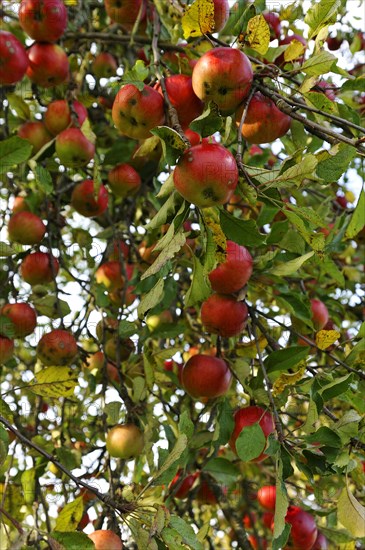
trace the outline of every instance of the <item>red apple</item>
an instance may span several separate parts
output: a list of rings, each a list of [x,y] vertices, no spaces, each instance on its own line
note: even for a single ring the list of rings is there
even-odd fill
[[[86,119],[88,114],[87,109],[81,103],[76,100],[72,102],[72,111],[69,104],[66,100],[57,100],[50,103],[48,106],[44,116],[44,122],[47,129],[52,135],[57,135],[71,125],[73,115],[76,125],[80,127]]]
[[[20,41],[11,33],[0,29],[0,85],[11,85],[20,81],[25,74],[28,66],[28,57],[24,47]]]
[[[272,523],[273,525],[274,514],[273,512],[267,511],[263,513],[262,518],[262,522],[264,526],[268,529],[271,529]]]
[[[33,122],[29,121],[22,124],[18,129],[18,136],[23,139],[27,139],[33,146],[33,154],[35,154],[45,145],[51,141],[52,137],[47,130],[43,122],[39,121]]]
[[[106,360],[104,353],[99,351],[87,357],[84,366],[91,371],[94,370],[101,371],[106,363],[106,373],[109,381],[120,383],[120,378],[119,371],[116,366]]]
[[[256,92],[252,98],[248,107],[247,112],[242,128],[242,135],[247,142],[256,144],[267,143],[281,137],[287,133],[291,124],[291,117],[285,114],[277,108],[273,101],[259,92]],[[236,112],[236,118],[237,126],[239,126],[243,110],[243,106]]]
[[[329,542],[327,538],[321,533],[318,530],[318,534],[316,539],[314,545],[311,550],[329,550]]]
[[[124,459],[136,458],[140,455],[144,447],[144,437],[142,431],[135,424],[121,424],[115,426],[108,431],[106,438],[106,447],[108,452],[112,457]]]
[[[130,251],[130,247],[124,240],[120,239],[114,239],[111,244],[110,247],[110,252],[108,256],[108,260],[113,261],[119,261],[120,255],[127,261],[129,257]]]
[[[60,329],[55,329],[48,333],[44,334],[38,343],[37,348],[37,356],[44,365],[51,366],[61,366],[70,364],[76,357],[78,352],[77,347],[77,343],[73,335],[68,331]]]
[[[176,189],[185,199],[201,208],[213,206],[227,203],[232,195],[238,183],[238,171],[235,159],[231,153],[221,145],[202,143],[186,150],[180,158],[173,174],[173,180]]]
[[[118,66],[117,62],[113,55],[107,52],[100,52],[95,58],[92,63],[92,70],[94,74],[98,79],[103,78],[109,78],[115,75],[117,70]]]
[[[54,87],[66,82],[69,76],[69,63],[67,55],[61,47],[55,44],[36,42],[29,48],[28,52],[29,66],[26,73],[29,78],[36,84],[44,88]]]
[[[336,194],[336,203],[342,208],[346,209],[348,205],[348,202],[345,195],[338,194],[337,196]]]
[[[55,42],[62,36],[67,26],[67,10],[62,0],[22,0],[19,9],[19,22],[25,32],[32,38],[37,41],[44,42]]]
[[[89,516],[87,512],[85,512],[82,517],[78,525],[78,530],[84,530],[84,529],[90,522],[91,521]]]
[[[104,2],[106,11],[108,16],[115,22],[130,29],[134,25],[141,8],[142,10],[142,19],[145,13],[145,3],[141,0],[105,0]]]
[[[276,485],[271,485],[269,486],[264,486],[259,489],[257,493],[257,499],[260,505],[265,509],[271,511],[275,511],[276,495]]]
[[[11,339],[6,337],[0,336],[0,365],[4,364],[9,361],[12,356],[13,356],[14,348],[14,341]]]
[[[199,59],[193,70],[192,79],[192,84],[195,94],[204,102],[214,101],[223,115],[225,116],[233,113],[248,94],[250,89],[253,77],[253,73],[250,61],[244,53],[237,49],[223,47],[219,47],[208,51]]]
[[[321,330],[325,326],[329,319],[329,314],[327,309],[324,303],[317,299],[311,299],[311,303],[312,321],[314,326],[316,330]]]
[[[258,406],[249,406],[238,410],[235,414],[234,417],[235,426],[229,442],[229,444],[233,451],[236,452],[236,441],[243,428],[258,423],[262,430],[266,439],[270,434],[274,432],[275,428],[272,415],[267,411]],[[262,452],[259,456],[252,461],[257,462],[264,460],[267,456]]]
[[[187,128],[191,121],[200,116],[203,110],[203,104],[200,99],[196,96],[192,87],[192,79],[190,76],[182,74],[175,75],[169,76],[165,79],[166,92],[173,107],[176,109],[179,121],[183,129]],[[162,91],[160,86],[158,86],[158,92],[162,95]]]
[[[117,94],[113,104],[112,113],[113,122],[119,131],[123,134],[134,139],[145,139],[151,136],[150,130],[155,127],[163,124],[165,120],[164,107],[164,101],[158,91],[149,86],[145,85],[141,92],[134,84],[127,84],[122,87]]]
[[[246,304],[237,301],[235,297],[219,294],[214,294],[202,303],[201,310],[201,319],[206,331],[211,333],[218,334],[223,337],[230,337],[235,336],[241,333],[246,325],[248,314],[248,310]]]
[[[222,30],[227,22],[229,17],[230,12],[230,8],[228,0],[213,0],[214,6],[214,27],[213,32],[218,32]]]
[[[217,504],[217,499],[213,491],[206,480],[202,480],[199,486],[195,495],[196,500],[200,503],[203,504],[209,505],[213,505]],[[222,489],[225,490],[225,488]]]
[[[116,196],[124,198],[125,197],[136,194],[140,188],[141,184],[141,178],[139,174],[130,164],[123,163],[116,166],[110,171],[108,175],[108,179],[109,185],[112,191]]]
[[[30,209],[26,201],[26,197],[24,197],[19,195],[14,198],[12,209],[12,213],[14,214],[19,212],[30,211]]]
[[[247,282],[251,276],[253,268],[253,261],[251,256],[246,248],[237,244],[232,241],[227,240],[226,260],[209,273],[209,278],[213,291],[224,294],[230,294],[239,291]]]
[[[169,486],[169,490],[171,491],[174,498],[183,499],[187,498],[187,497],[199,474],[200,473],[189,474],[182,477],[182,470],[179,470],[171,482]],[[176,485],[178,485],[178,489],[174,490]]]
[[[316,86],[323,90],[323,92],[327,97],[329,100],[334,102],[336,99],[336,86],[322,79],[318,82]]]
[[[303,550],[311,550],[317,538],[318,533],[316,523],[313,517],[307,512],[296,506],[289,506],[285,520],[285,521],[291,525],[290,537],[289,538],[289,543],[286,549]]]
[[[32,286],[40,284],[40,285],[48,283],[53,281],[59,270],[59,261],[48,253],[40,252],[35,252],[27,255],[23,260],[20,266],[20,271],[21,275],[26,282]]]
[[[114,532],[110,530],[96,530],[87,536],[93,541],[95,550],[123,550],[123,545],[121,539]]]
[[[271,12],[263,12],[262,14],[264,17],[270,28],[270,39],[273,40],[276,38],[278,39],[280,38],[281,30],[281,22],[280,18],[277,13]]]
[[[213,357],[208,355],[197,354],[190,358],[185,364],[182,370],[182,383],[185,390],[194,398],[216,398],[226,393],[230,385],[232,376],[227,364],[224,360],[217,357]]]
[[[95,152],[95,148],[94,144],[90,142],[79,128],[68,128],[57,135],[56,140],[56,153],[62,164],[67,167],[75,168],[82,167],[88,164],[90,160],[94,157]]]
[[[85,180],[76,185],[73,190],[71,197],[71,205],[78,213],[86,217],[93,217],[98,216],[104,213],[108,206],[108,193],[105,187],[101,183],[96,197],[93,180]]]
[[[125,281],[119,261],[108,261],[101,264],[95,273],[95,279],[98,284],[103,284],[108,291],[114,291],[123,288]]]
[[[9,239],[24,245],[33,245],[41,242],[46,232],[46,227],[42,220],[37,215],[27,211],[22,211],[12,215],[9,221],[8,228]]]
[[[338,50],[343,42],[343,40],[341,37],[335,36],[328,36],[326,40],[327,44],[329,50],[333,51]]]
[[[11,304],[7,303],[0,310],[0,315],[9,319],[14,330],[14,338],[23,338],[33,332],[37,325],[37,318],[35,310],[27,303],[17,303]],[[0,334],[1,332],[1,328],[2,322],[0,322]]]

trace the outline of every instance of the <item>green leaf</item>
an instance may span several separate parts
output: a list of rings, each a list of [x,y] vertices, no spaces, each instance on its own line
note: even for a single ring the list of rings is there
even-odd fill
[[[18,117],[24,120],[29,120],[31,117],[30,111],[29,104],[26,102],[18,95],[14,93],[7,93],[7,99],[9,103],[10,108],[14,110]]]
[[[127,71],[123,74],[122,79],[123,84],[132,84],[136,86],[140,92],[144,87],[144,80],[146,80],[149,75],[149,68],[145,66],[145,63],[141,60],[137,60],[133,68]]]
[[[209,102],[209,104],[201,115],[190,123],[189,127],[203,137],[207,137],[210,136],[216,132],[221,130],[223,124],[223,120],[219,113],[219,110],[217,106],[214,102]]]
[[[314,55],[307,60],[302,66],[302,71],[310,76],[317,76],[325,74],[331,71],[332,65],[338,60],[334,55],[330,53],[325,51],[321,51],[320,53]]]
[[[132,336],[137,333],[137,328],[135,324],[135,323],[125,320],[121,320],[120,322],[119,320],[118,332],[120,337],[123,338],[128,338]]]
[[[347,80],[341,87],[341,91],[348,91],[346,90],[365,92],[365,75],[363,75],[353,80]]]
[[[365,508],[358,502],[350,491],[347,482],[337,502],[337,509],[338,519],[343,526],[355,537],[361,538],[365,536]]]
[[[312,313],[311,315],[310,304],[307,296],[301,295],[294,292],[290,293],[283,293],[278,296],[277,300],[280,305],[295,317],[305,322],[307,326],[314,330],[313,325],[311,319]]]
[[[103,161],[103,165],[108,165],[115,166],[116,164],[128,162],[130,161],[132,155],[136,145],[135,141],[131,139],[127,140],[119,137],[111,146],[106,152],[105,157]],[[152,138],[156,140],[158,138]]]
[[[347,169],[350,163],[356,155],[356,149],[347,145],[342,143],[334,146],[328,152],[322,153],[317,167],[317,175],[326,182],[332,182],[338,180]]]
[[[158,485],[164,483],[162,476],[165,473],[179,460],[183,453],[186,449],[188,444],[188,439],[185,434],[181,434],[176,441],[174,447],[168,456],[166,460],[162,466],[157,472],[154,477],[153,482],[154,485]]]
[[[347,355],[346,360],[347,364],[351,365],[357,362],[357,361],[361,361],[364,359],[365,355],[365,338],[362,338],[352,349],[348,356]]]
[[[183,543],[188,545],[194,550],[203,550],[203,545],[197,540],[195,532],[190,524],[188,524],[185,520],[178,516],[172,514],[169,525],[171,525],[173,529],[175,529],[183,539]]]
[[[55,296],[44,296],[44,297],[33,300],[33,304],[39,314],[44,315],[52,319],[56,319],[65,317],[71,312],[69,304],[63,300],[59,299]]]
[[[316,3],[309,8],[306,15],[304,20],[308,25],[310,27],[310,31],[308,37],[309,39],[316,36],[322,27],[323,27],[328,23],[334,23],[336,19],[337,12],[341,5],[341,0],[321,0],[320,2]]]
[[[297,365],[307,357],[309,352],[309,348],[305,346],[295,346],[272,352],[265,360],[265,365],[267,369],[268,373],[280,371],[286,371]]]
[[[184,434],[189,438],[191,438],[194,432],[194,425],[190,417],[189,411],[184,410],[180,417],[179,424],[179,432]]]
[[[240,474],[239,468],[230,461],[222,457],[217,457],[209,460],[203,467],[203,471],[209,472],[217,481],[219,483],[228,486],[236,482]]]
[[[261,427],[258,422],[249,426],[245,426],[240,433],[236,441],[236,447],[237,453],[240,459],[245,462],[252,460],[260,456],[264,449],[266,444],[266,439]]]
[[[235,36],[246,29],[249,20],[256,15],[256,7],[252,4],[247,7],[246,0],[238,0],[237,4],[236,2],[237,9],[230,11],[230,16],[221,34],[227,36]]]
[[[31,155],[32,149],[33,147],[28,140],[23,139],[16,136],[10,138],[1,142],[0,143],[0,161],[1,171],[4,172],[14,166],[26,161]]]
[[[146,313],[161,302],[163,298],[164,294],[164,278],[160,278],[156,283],[151,290],[144,295],[141,300],[138,306],[138,314],[139,318],[143,318]]]
[[[65,505],[63,509],[60,511],[56,520],[55,530],[64,533],[76,529],[82,517],[83,513],[84,505],[82,495],[73,501]]]
[[[311,258],[314,254],[314,250],[304,255],[284,263],[277,264],[274,268],[270,270],[270,273],[277,276],[287,276],[297,272],[305,262]]]
[[[338,111],[336,103],[332,101],[323,93],[319,92],[312,91],[306,94],[305,93],[305,98],[306,102],[309,106],[314,107],[319,110],[325,113],[338,114]]]
[[[350,239],[354,237],[364,228],[365,224],[365,194],[364,189],[362,189],[356,206],[354,212],[353,212],[348,226],[345,232],[345,237]]]
[[[171,232],[173,236],[167,243],[165,238],[165,244],[162,250],[161,249],[161,244],[164,238],[164,237],[158,242],[154,250],[158,252],[160,248],[161,252],[159,254],[152,265],[145,271],[141,277],[141,281],[142,280],[150,276],[160,272],[161,269],[165,266],[167,261],[173,258],[180,250],[184,245],[186,241],[186,237],[181,229],[177,233],[173,234],[174,228],[172,224],[168,231],[172,230]],[[166,233],[165,237],[169,234]]]
[[[193,271],[191,280],[191,284],[185,296],[184,300],[184,304],[186,307],[190,307],[202,302],[210,296],[211,292],[211,288],[207,274],[198,257],[193,254]]]
[[[31,505],[34,503],[35,495],[35,481],[36,483],[35,475],[36,473],[34,468],[26,470],[22,473],[21,478],[21,482],[23,491],[24,501],[26,504]]]
[[[184,141],[179,133],[175,130],[169,127],[165,126],[159,126],[151,130],[151,134],[157,136],[161,141],[163,151],[163,155],[168,165],[174,165],[181,155],[187,149],[187,145]]]
[[[312,249],[318,252],[323,252],[325,245],[325,239],[323,233],[316,233],[310,230],[308,226],[300,216],[293,212],[286,209],[285,208],[284,213],[290,221],[297,229],[306,242],[310,245]]]
[[[53,190],[53,184],[52,177],[49,171],[39,164],[38,163],[33,171],[36,179],[36,180],[39,185],[41,189],[47,193],[51,193]]]
[[[290,530],[289,524],[285,523],[285,519],[289,503],[286,487],[283,478],[283,460],[278,452],[276,471],[276,497],[274,521],[273,546],[273,550],[279,550],[284,547],[287,541]]]
[[[53,547],[58,550],[95,550],[95,546],[91,539],[84,533],[75,531],[69,532],[62,532],[52,531],[52,536],[48,535],[48,540],[53,542]]]
[[[336,448],[342,448],[342,443],[341,439],[337,433],[331,429],[325,426],[323,426],[317,430],[317,431],[310,435],[305,437],[305,439],[308,443],[317,444],[323,445]]]
[[[146,230],[151,230],[161,228],[162,225],[166,223],[168,219],[171,219],[181,205],[183,200],[181,196],[176,191],[174,187],[169,197],[160,208],[156,214],[152,219],[145,227]]]
[[[9,436],[7,431],[1,424],[0,427],[0,465],[1,467],[4,463],[8,455],[9,440]]]
[[[240,245],[251,247],[259,246],[265,242],[266,236],[260,233],[255,221],[251,219],[249,220],[245,220],[237,218],[222,209],[220,211],[220,222],[224,233],[228,239],[233,241]]]
[[[217,419],[216,430],[214,435],[214,439],[217,445],[222,445],[226,444],[229,440],[233,431],[234,427],[234,421],[231,407],[228,400],[223,400],[218,403],[217,408]]]
[[[29,385],[29,389],[36,394],[45,397],[70,397],[74,395],[74,390],[78,383],[77,373],[72,368],[65,366],[52,366],[43,369],[36,374],[36,382]]]
[[[56,455],[59,462],[68,469],[71,470],[75,468],[80,467],[80,462],[77,458],[77,454],[69,449],[62,447],[60,447],[56,449]]]
[[[269,188],[273,187],[277,189],[281,189],[295,185],[299,187],[302,183],[304,178],[309,178],[313,177],[314,172],[316,168],[318,162],[315,156],[311,154],[307,154],[302,160],[275,177],[276,178],[267,183],[266,187]]]
[[[16,252],[9,244],[2,242],[0,242],[0,257],[9,257],[16,254]]]
[[[173,171],[168,177],[164,183],[162,185],[158,193],[157,192],[156,198],[163,198],[170,197],[170,196],[175,190],[175,188],[173,178]]]
[[[324,386],[317,392],[322,398],[324,402],[325,402],[346,392],[352,382],[353,376],[352,372],[350,374],[343,376]]]

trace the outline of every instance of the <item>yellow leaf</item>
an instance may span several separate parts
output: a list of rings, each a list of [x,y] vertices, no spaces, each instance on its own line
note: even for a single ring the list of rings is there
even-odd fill
[[[301,56],[304,53],[305,49],[304,45],[299,41],[294,39],[291,42],[287,49],[285,50],[284,55],[284,60],[287,62],[294,60]]]
[[[348,486],[346,485],[341,494],[338,501],[338,520],[350,533],[354,537],[358,537],[360,538],[365,537],[365,509],[355,498],[349,490]]]
[[[256,342],[257,341],[253,340],[247,343],[241,343],[236,346],[236,352],[239,357],[251,358],[255,358],[257,355],[257,349]],[[261,335],[258,339],[258,344],[260,351],[263,351],[266,347],[268,343],[265,337]]]
[[[85,137],[93,144],[95,144],[96,140],[96,136],[94,132],[92,131],[90,123],[88,118],[86,118],[81,127],[81,130]]]
[[[64,507],[60,512],[57,518],[55,527],[55,531],[66,532],[75,530],[79,523],[81,519],[83,514],[83,510],[84,506],[82,496],[80,496],[73,501],[64,506]]]
[[[68,6],[77,6],[78,4],[78,0],[64,0],[65,5]]]
[[[356,542],[354,541],[349,541],[351,542],[342,543],[338,543],[338,546],[335,548],[338,548],[338,550],[355,550],[356,548]]]
[[[248,21],[246,38],[246,41],[250,47],[262,55],[266,54],[268,50],[270,41],[270,29],[263,15],[259,14]]]
[[[195,2],[186,8],[181,21],[185,40],[186,38],[193,37],[197,37],[210,32],[214,31],[214,4],[213,0],[195,0]]]
[[[328,348],[330,346],[335,342],[337,341],[340,336],[339,332],[335,330],[321,330],[316,333],[316,345],[317,345],[319,349],[324,350]]]
[[[78,382],[77,376],[76,372],[69,367],[54,366],[43,369],[36,374],[36,382],[29,387],[35,394],[46,397],[71,397]]]
[[[273,385],[273,393],[272,391],[274,397],[280,395],[284,391],[287,386],[293,385],[303,378],[306,369],[305,365],[296,372],[294,373],[284,373],[286,372],[280,374],[279,378],[277,378]]]
[[[204,211],[204,220],[206,225],[208,226],[212,233],[213,240],[215,244],[216,248],[216,259],[218,264],[225,262],[226,258],[227,240],[219,222],[219,218],[217,214],[217,210],[214,208],[205,208]]]

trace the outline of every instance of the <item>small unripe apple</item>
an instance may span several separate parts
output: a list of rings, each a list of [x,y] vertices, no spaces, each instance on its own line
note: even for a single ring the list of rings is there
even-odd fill
[[[39,121],[33,122],[29,121],[21,125],[18,129],[18,136],[29,141],[33,147],[32,153],[35,154],[45,145],[51,141],[52,137],[49,133],[45,126],[43,122]]]
[[[194,398],[208,398],[210,399],[218,397],[226,393],[230,385],[232,376],[227,364],[224,360],[217,357],[213,357],[208,355],[197,354],[190,358],[185,364],[182,370],[182,383],[185,390]]]
[[[77,347],[77,343],[73,335],[68,331],[60,329],[55,329],[48,333],[44,334],[38,343],[37,348],[37,356],[45,366],[62,366],[70,364],[76,357],[78,352]]]
[[[55,44],[36,42],[28,50],[28,55],[29,65],[26,74],[34,83],[42,87],[48,88],[57,86],[67,81],[69,76],[69,62],[66,52],[59,46]]]
[[[46,231],[46,227],[42,220],[36,215],[30,212],[24,211],[12,215],[9,221],[8,228],[9,240],[25,245],[31,245],[40,243],[44,236]]]
[[[5,364],[13,356],[14,348],[14,342],[12,339],[2,336],[0,336],[0,365]]]
[[[123,550],[123,545],[121,539],[114,532],[110,530],[96,530],[87,536],[93,541],[95,550]]]
[[[243,302],[239,302],[233,297],[221,294],[214,294],[202,303],[201,310],[201,319],[206,331],[214,334],[218,334],[223,337],[232,337],[241,333],[246,325],[248,314],[247,306]]]
[[[100,52],[95,58],[92,63],[92,70],[94,74],[98,79],[103,78],[109,78],[115,75],[118,67],[118,65],[114,56],[107,52]]]
[[[209,278],[213,291],[224,294],[230,294],[239,291],[248,281],[251,276],[253,268],[253,260],[250,254],[246,248],[237,244],[233,241],[227,240],[226,256],[226,260],[218,265],[216,268],[209,273]]]
[[[333,51],[338,50],[343,42],[343,38],[342,37],[334,36],[328,36],[326,40],[327,45],[329,50]]]
[[[21,275],[26,282],[32,286],[37,285],[46,284],[53,281],[59,270],[59,261],[48,253],[40,252],[35,252],[27,255],[23,260],[20,266],[20,271]]]
[[[57,135],[56,140],[56,153],[60,160],[61,164],[67,167],[76,168],[85,166],[94,156],[95,152],[95,148],[94,144],[90,142],[79,128],[68,128]]]
[[[35,310],[28,304],[24,303],[15,303],[13,304],[5,304],[0,310],[0,315],[8,318],[11,323],[14,330],[14,338],[22,338],[32,333],[35,329],[37,325],[37,318]],[[0,333],[3,324],[0,320]]]
[[[20,81],[25,74],[29,63],[27,54],[23,45],[12,33],[4,30],[0,30],[0,85],[11,85]]]
[[[104,213],[108,206],[108,193],[104,185],[100,184],[97,196],[96,196],[94,188],[94,180],[84,180],[76,185],[73,190],[71,197],[71,205],[78,213],[86,217],[93,217],[98,216]]]
[[[112,457],[124,459],[131,459],[139,456],[143,450],[144,446],[144,436],[140,429],[135,424],[123,424],[115,426],[108,431],[106,438],[106,447],[108,452]]]
[[[173,317],[170,311],[169,310],[165,310],[159,314],[153,315],[148,316],[145,321],[150,331],[152,332],[160,327],[164,325],[169,325],[173,323]]]
[[[141,178],[139,174],[130,164],[123,163],[116,166],[110,171],[108,175],[108,179],[109,185],[113,193],[118,197],[125,197],[136,194],[140,188],[141,184]]]
[[[311,303],[312,321],[314,326],[316,330],[321,330],[327,323],[329,319],[329,314],[327,308],[323,302],[317,299],[311,299]]]
[[[271,413],[258,406],[251,406],[242,408],[236,411],[234,418],[235,426],[229,442],[229,444],[233,451],[236,452],[236,441],[243,428],[258,423],[262,430],[266,439],[275,429],[274,422]],[[258,462],[264,460],[267,456],[263,451],[257,458],[253,459],[253,462]]]
[[[97,323],[96,328],[96,335],[101,344],[109,339],[115,334],[118,329],[119,324],[117,319],[114,319],[109,317],[105,317]]]
[[[55,42],[62,36],[67,26],[67,10],[62,0],[22,0],[19,9],[19,22],[25,32],[33,39],[40,42]]]
[[[86,119],[88,114],[87,110],[84,105],[77,101],[76,100],[72,102],[72,112],[69,105],[69,103],[65,100],[55,100],[49,104],[44,116],[44,122],[47,129],[52,135],[56,135],[65,130],[72,123],[72,114],[76,120],[77,126],[81,127],[83,123]]]

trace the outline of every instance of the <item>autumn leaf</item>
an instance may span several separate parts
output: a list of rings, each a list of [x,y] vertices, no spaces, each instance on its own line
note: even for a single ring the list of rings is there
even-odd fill
[[[187,7],[181,20],[184,36],[184,38],[195,37],[201,36],[207,33],[211,33],[214,29],[214,5],[213,0],[196,0],[194,3]]]
[[[273,393],[272,391],[274,397],[280,395],[284,391],[287,386],[295,385],[298,381],[302,379],[305,373],[306,368],[305,363],[297,372],[293,373],[287,373],[285,372],[280,374],[279,378],[274,382],[273,387]]]
[[[334,330],[320,330],[320,331],[316,333],[316,344],[319,349],[324,350],[326,349],[334,343],[340,337],[340,333],[338,331]]]
[[[268,50],[270,41],[270,29],[263,15],[259,14],[249,20],[247,27],[246,41],[250,47],[262,55],[266,54]]]

